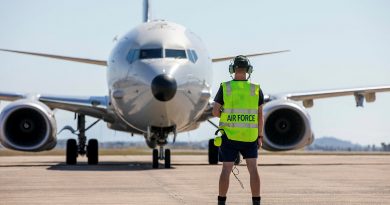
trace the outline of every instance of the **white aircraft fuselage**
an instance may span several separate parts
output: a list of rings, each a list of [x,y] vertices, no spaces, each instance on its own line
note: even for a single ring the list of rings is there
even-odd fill
[[[207,105],[211,95],[212,65],[211,59],[201,39],[192,32],[181,25],[163,20],[156,20],[143,23],[126,34],[118,41],[109,58],[107,74],[108,78],[109,95],[112,108],[120,119],[130,127],[142,133],[147,132],[150,127],[174,127],[176,131],[183,131],[195,123],[202,113]]]
[[[57,131],[54,109],[66,110],[77,114],[77,129],[67,126],[60,130],[68,130],[77,135],[77,139],[67,139],[66,164],[77,164],[77,156],[87,156],[89,164],[98,164],[98,141],[94,139],[87,140],[86,131],[100,120],[104,120],[110,129],[144,135],[147,145],[153,149],[153,168],[159,168],[158,160],[164,160],[165,167],[171,167],[170,149],[163,149],[168,142],[168,134],[174,134],[173,143],[178,133],[196,129],[200,123],[212,118],[213,103],[210,103],[212,79],[212,63],[231,61],[235,56],[211,58],[200,38],[183,26],[163,20],[151,20],[150,1],[144,0],[144,23],[136,27],[118,40],[108,60],[101,60],[16,50],[0,49],[2,51],[83,63],[107,67],[108,96],[76,96],[29,94],[23,94],[11,92],[0,92],[0,100],[11,101],[0,113],[0,143],[5,147],[15,150],[36,152],[53,149],[56,145]],[[390,85],[288,93],[276,95],[265,95],[265,103],[263,107],[264,129],[263,149],[277,151],[300,149],[312,143],[314,138],[309,114],[306,109],[314,106],[314,100],[325,98],[345,96],[353,96],[358,107],[362,107],[364,102],[375,102],[377,92],[390,92]],[[218,148],[214,146],[213,139],[209,139],[209,164],[218,164]],[[252,57],[280,53],[288,50],[247,54],[245,56]],[[97,118],[95,122],[87,127],[85,116]],[[155,149],[158,145],[160,150]],[[219,127],[210,121],[214,126]]]

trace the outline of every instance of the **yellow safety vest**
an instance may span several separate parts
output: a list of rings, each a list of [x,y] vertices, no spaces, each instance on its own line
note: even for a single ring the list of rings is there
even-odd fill
[[[255,141],[258,137],[258,106],[260,86],[256,84],[253,84],[247,81],[230,81],[222,83],[224,104],[222,110],[219,124],[219,128],[224,130],[224,132],[230,140],[240,141],[245,142],[251,142]]]

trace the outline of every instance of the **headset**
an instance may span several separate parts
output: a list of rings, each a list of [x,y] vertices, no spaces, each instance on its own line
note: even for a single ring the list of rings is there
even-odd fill
[[[229,67],[229,73],[231,74],[235,73],[235,69],[239,67],[245,67],[246,69],[246,74],[247,72],[250,76],[253,71],[253,67],[250,62],[248,58],[246,56],[240,55],[231,60]],[[244,64],[246,65],[243,65]]]

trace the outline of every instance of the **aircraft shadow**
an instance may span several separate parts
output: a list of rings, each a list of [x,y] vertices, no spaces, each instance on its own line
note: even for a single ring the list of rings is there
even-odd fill
[[[48,170],[67,171],[139,171],[146,170],[144,171],[151,170],[166,169],[165,167],[164,169],[164,164],[159,164],[159,168],[157,169],[153,169],[152,167],[152,163],[148,162],[110,162],[104,161],[106,162],[101,162],[97,165],[88,165],[88,164],[84,162],[79,163],[76,165],[68,165],[65,163],[59,163],[51,166],[47,168]],[[174,167],[172,167],[168,169],[174,169]]]
[[[43,163],[41,162],[34,164],[18,164],[0,165],[0,168],[15,167],[47,167],[47,170],[68,171],[137,171],[160,170],[167,170],[164,168],[164,164],[160,163],[158,169],[152,169],[152,163],[148,162],[116,162],[104,161],[106,162],[101,162],[97,165],[89,165],[85,162],[81,162],[76,165],[68,165],[63,162],[60,163],[56,162],[47,162]],[[261,163],[257,165],[260,167],[278,167],[301,166],[361,166],[390,165],[390,163],[313,163],[309,164],[305,163],[269,163],[265,164]],[[174,169],[178,167],[185,166],[207,166],[211,167],[215,166],[219,166],[223,165],[220,163],[217,165],[210,165],[207,163],[173,163],[169,169]],[[246,166],[245,164],[241,164],[237,166]]]
[[[390,163],[310,163],[312,164],[304,163],[301,164],[297,163],[274,163],[272,164],[259,164],[260,167],[265,166],[263,167],[282,166],[364,166],[381,165],[390,165]]]
[[[283,166],[355,166],[368,165],[366,166],[375,165],[390,165],[390,163],[310,163],[312,164],[304,163],[270,163],[264,164],[266,163],[261,163],[257,165],[260,167],[264,167]],[[172,165],[179,166],[215,166],[222,165],[221,161],[218,165],[210,165],[207,163],[198,164],[190,163],[192,164],[180,163],[174,164]],[[246,166],[246,164],[240,164],[236,166]]]

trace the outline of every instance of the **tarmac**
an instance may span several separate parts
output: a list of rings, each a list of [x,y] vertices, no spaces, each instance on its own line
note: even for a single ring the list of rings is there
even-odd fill
[[[0,204],[167,204],[172,205],[181,204],[216,204],[218,192],[218,182],[221,165],[207,165],[207,155],[176,156],[172,149],[172,168],[164,170],[162,163],[159,169],[151,169],[151,156],[100,156],[100,165],[87,165],[84,157],[78,165],[68,166],[64,164],[64,156],[0,156]],[[259,170],[261,177],[261,188],[262,204],[316,205],[343,204],[390,204],[390,155],[265,155],[259,157]],[[232,174],[231,176],[227,204],[251,204],[251,197],[249,183],[249,176],[244,161],[238,168],[240,172],[238,176],[245,186],[243,190]]]

